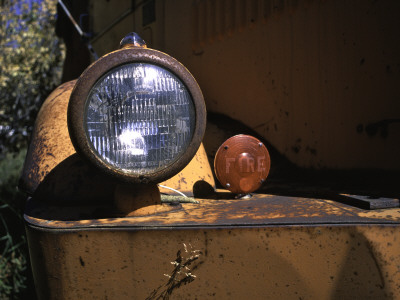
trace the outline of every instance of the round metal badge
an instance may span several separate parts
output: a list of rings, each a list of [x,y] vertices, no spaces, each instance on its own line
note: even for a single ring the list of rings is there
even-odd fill
[[[244,135],[237,135],[228,139],[221,145],[216,154],[214,162],[214,166],[216,175],[221,184],[227,189],[234,193],[243,194],[248,194],[258,189],[265,181],[268,175],[270,168],[270,157],[267,149],[262,142],[252,136]]]

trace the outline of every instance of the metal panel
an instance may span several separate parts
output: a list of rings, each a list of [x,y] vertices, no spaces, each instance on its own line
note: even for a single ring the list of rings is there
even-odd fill
[[[75,207],[49,206],[33,199],[29,201],[25,217],[33,271],[38,292],[41,299],[168,299],[169,295],[175,299],[203,299],[214,297],[221,299],[262,299],[269,298],[302,299],[399,298],[400,276],[398,269],[400,262],[400,209],[390,209],[369,211],[326,200],[257,195],[248,200],[213,200],[199,199],[201,204],[184,204],[172,211],[149,216],[120,218],[114,217],[112,207],[99,206]]]
[[[399,298],[400,276],[398,270],[400,259],[399,226],[369,225],[347,226],[304,226],[220,227],[186,228],[182,230],[175,228],[112,228],[108,229],[94,228],[59,230],[42,229],[29,225],[27,230],[36,285],[40,299],[169,299],[207,299],[213,297],[220,299],[352,299],[367,299]]]
[[[168,213],[135,218],[119,218],[119,214],[112,205],[78,206],[50,206],[32,198],[28,204],[25,217],[28,222],[33,225],[50,229],[62,229],[108,227],[133,227],[137,228],[152,227],[222,226],[258,226],[281,225],[356,224],[400,224],[400,208],[385,209],[369,211],[330,200],[277,196],[258,194],[249,199],[232,199],[233,193],[220,193],[219,196],[226,199],[215,200],[199,199],[200,204],[180,204],[181,208]]]
[[[140,6],[129,16],[135,26],[120,23],[94,44],[97,52],[102,53],[115,48],[115,38],[134,30],[140,34],[151,47],[164,51],[175,57],[191,70],[203,91],[209,111],[224,114],[243,123],[254,130],[298,166],[304,167],[341,169],[358,168],[373,168],[399,170],[400,162],[397,158],[400,149],[399,136],[400,124],[398,112],[400,108],[398,83],[400,79],[398,31],[400,24],[400,2],[396,0],[381,1],[367,0],[350,1],[320,0],[301,1],[291,0],[171,0],[156,2],[156,21],[147,26],[142,27],[142,10]],[[110,22],[110,11],[128,9],[119,1],[112,0],[105,2],[93,1],[91,15],[94,20],[93,31],[100,32],[103,26],[99,22]]]

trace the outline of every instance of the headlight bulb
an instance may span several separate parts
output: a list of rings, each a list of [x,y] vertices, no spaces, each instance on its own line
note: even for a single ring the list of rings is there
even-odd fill
[[[77,152],[108,174],[129,183],[158,183],[175,175],[187,165],[195,154],[202,140],[205,130],[206,114],[203,96],[197,82],[185,67],[173,58],[162,52],[146,48],[145,43],[134,33],[124,38],[121,43],[122,49],[110,53],[100,58],[87,68],[78,80],[72,92],[68,108],[68,126],[73,144]]]
[[[105,162],[126,173],[143,174],[155,171],[168,165],[180,156],[185,150],[193,137],[195,116],[194,105],[190,94],[184,84],[173,74],[167,70],[156,65],[145,63],[131,63],[114,68],[97,81],[91,90],[87,100],[85,119],[86,132],[92,148]]]

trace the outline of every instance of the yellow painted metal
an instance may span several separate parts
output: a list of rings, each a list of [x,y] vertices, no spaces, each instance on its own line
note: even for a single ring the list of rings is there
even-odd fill
[[[59,169],[61,169],[60,165],[65,165],[71,160],[81,165],[85,164],[77,154],[71,142],[68,131],[67,122],[67,111],[70,95],[76,81],[71,81],[60,86],[49,96],[43,104],[37,118],[30,146],[27,155],[20,182],[21,188],[31,194],[33,194],[44,180],[50,178],[49,174],[53,174]],[[192,194],[194,184],[198,181],[205,181],[215,188],[215,184],[211,169],[203,145],[201,145],[198,151],[192,160],[184,170],[166,182],[162,184],[187,193]],[[93,170],[85,172],[82,176],[87,178],[90,171],[92,175],[98,171]],[[71,170],[64,170],[65,176],[69,174],[73,175]],[[162,190],[166,193],[175,193],[170,190]],[[50,193],[45,186],[46,193]],[[68,180],[64,176],[63,181]]]
[[[344,224],[351,223],[375,224],[379,223],[400,224],[400,208],[396,208],[373,210],[367,210],[342,204],[336,201],[305,198],[276,196],[264,194],[255,194],[249,199],[233,199],[235,195],[229,192],[219,192],[215,198],[222,198],[217,200],[213,199],[197,199],[201,202],[197,204],[182,204],[183,208],[166,214],[157,214],[132,218],[121,219],[118,215],[113,214],[112,203],[104,204],[107,206],[73,206],[69,208],[61,206],[51,205],[51,210],[43,209],[37,200],[32,202],[40,206],[35,210],[30,212],[26,215],[30,223],[43,227],[63,229],[70,229],[83,227],[122,226],[142,227],[147,226],[165,227],[180,226],[204,226],[242,224],[256,226],[260,224]],[[88,217],[81,218],[81,213]],[[101,218],[96,212],[100,213]]]
[[[189,164],[178,174],[162,183],[161,185],[170,187],[180,191],[188,195],[193,195],[193,188],[198,181],[199,181],[208,183],[211,187],[215,188],[215,183],[211,168],[203,144],[201,144],[198,151]],[[163,193],[172,194],[171,190],[160,187],[160,191]]]
[[[46,101],[38,117],[22,178],[22,186],[32,194],[39,188],[56,190],[37,200],[38,207],[29,208],[25,217],[34,274],[39,297],[43,299],[156,299],[168,295],[175,299],[269,299],[400,299],[400,209],[368,211],[327,200],[276,197],[268,195],[256,195],[250,200],[225,199],[221,200],[199,199],[200,204],[181,204],[164,211],[155,209],[149,215],[147,209],[135,216],[120,218],[111,206],[47,206],[43,201],[54,204],[62,198],[89,200],[74,190],[76,185],[50,181],[55,173],[77,178],[75,183],[94,174],[75,153],[67,132],[66,110],[74,82],[59,86]],[[238,120],[253,129],[299,166],[321,168],[363,168],[400,169],[398,123],[386,123],[388,131],[378,126],[374,136],[366,125],[398,119],[399,103],[393,100],[399,97],[397,63],[400,51],[397,36],[399,5],[397,1],[336,1],[332,0],[298,1],[193,1],[156,1],[156,22],[142,27],[142,6],[94,43],[97,53],[105,53],[116,48],[121,37],[135,27],[150,47],[169,52],[190,68],[202,87],[209,108]],[[163,184],[190,194],[199,180],[215,185],[203,146],[183,172]],[[131,2],[111,0],[107,2],[91,1],[91,12],[95,32],[99,32],[115,18],[130,8]],[[106,200],[112,200],[102,189],[104,185],[95,176],[92,185],[84,184],[88,190],[97,191],[95,201],[102,194]],[[85,172],[75,173],[77,167],[84,166]],[[210,141],[216,140],[218,135],[210,135]]]
[[[43,104],[38,114],[31,139],[31,143],[27,154],[20,181],[20,187],[32,195],[39,185],[52,170],[64,160],[76,153],[69,136],[67,125],[67,110],[70,95],[76,81],[71,81],[61,85],[52,92]]]
[[[208,110],[227,115],[243,123],[254,130],[298,166],[330,169],[372,168],[400,170],[400,145],[399,132],[400,90],[397,85],[400,80],[398,30],[400,26],[400,5],[398,0],[379,1],[369,0],[362,1],[326,0],[292,1],[245,0],[241,1],[173,0],[169,1],[155,1],[156,21],[142,27],[143,6],[138,6],[134,13],[128,16],[125,21],[133,23],[136,31],[147,41],[177,58],[189,68],[198,81],[204,94]],[[96,22],[111,23],[110,7],[123,8],[117,0],[105,2],[91,1],[95,7],[89,13]],[[112,38],[130,31],[132,27],[125,26],[121,23],[96,42],[95,47],[99,52],[108,52]],[[102,28],[95,23],[92,31],[97,32]]]
[[[28,228],[29,242],[38,246],[41,241],[43,246],[32,251],[33,270],[46,276],[46,281],[36,281],[40,299],[154,299],[171,291],[172,299],[208,299],[214,297],[218,299],[374,299],[399,299],[399,282],[398,268],[400,243],[394,236],[399,234],[399,228],[374,226],[340,227],[303,227],[214,229],[163,231],[144,231],[86,230],[53,235]],[[176,263],[183,264],[195,255],[199,255],[199,259],[184,268],[173,278],[177,281],[195,279],[189,283],[173,289],[168,283],[177,268]]]
[[[121,218],[93,219],[79,220],[79,214],[88,213],[84,207],[68,208],[42,207],[35,210],[29,210],[25,216],[33,270],[40,299],[157,299],[168,294],[174,299],[207,299],[213,297],[220,299],[381,299],[400,299],[400,274],[397,269],[400,264],[400,209],[381,210],[382,216],[338,203],[325,200],[277,197],[257,194],[253,200],[212,200],[200,199],[200,204],[182,204],[182,209],[150,216]],[[50,214],[54,219],[46,219],[46,215]]]
[[[164,40],[165,38],[163,28],[164,22],[155,22],[148,24],[143,28],[143,20],[142,15],[138,16],[134,16],[134,11],[141,10],[142,6],[146,2],[140,2],[133,4],[131,0],[119,0],[115,1],[100,2],[98,1],[89,1],[89,14],[91,17],[92,25],[96,31],[96,35],[92,42],[94,48],[100,56],[115,50],[118,46],[121,39],[124,35],[136,28],[141,28],[140,36],[146,43],[149,48],[157,49],[161,50],[164,49]],[[155,13],[159,21],[163,19],[165,14],[164,5],[164,1],[156,1],[156,9]]]

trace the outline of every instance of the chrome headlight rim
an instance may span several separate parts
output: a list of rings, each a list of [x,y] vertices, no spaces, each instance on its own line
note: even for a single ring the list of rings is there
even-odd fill
[[[78,154],[84,157],[95,166],[111,176],[125,182],[138,183],[161,182],[171,177],[179,172],[188,164],[195,154],[202,141],[205,132],[206,116],[206,110],[203,95],[196,81],[189,71],[179,62],[167,54],[151,49],[134,47],[121,49],[110,53],[97,60],[84,71],[77,81],[71,95],[68,107],[68,128],[71,140]],[[180,79],[187,89],[192,99],[195,111],[195,125],[192,139],[188,147],[184,153],[174,161],[161,169],[151,173],[142,175],[127,173],[108,164],[102,159],[98,155],[91,146],[85,128],[85,113],[88,96],[96,83],[101,79],[103,75],[120,66],[131,63],[145,63],[155,65],[165,69]]]

